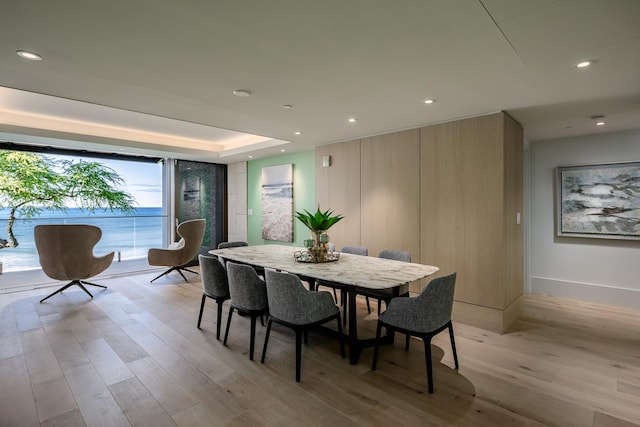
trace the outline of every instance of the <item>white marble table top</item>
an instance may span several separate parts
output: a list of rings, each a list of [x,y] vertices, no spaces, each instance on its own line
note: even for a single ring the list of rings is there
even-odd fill
[[[322,263],[306,263],[294,261],[294,252],[306,250],[303,248],[273,244],[255,245],[231,248],[211,250],[211,254],[230,260],[285,271],[303,276],[370,289],[389,289],[418,280],[425,278],[438,271],[438,267],[414,263],[384,259],[375,257],[341,253],[339,261]]]

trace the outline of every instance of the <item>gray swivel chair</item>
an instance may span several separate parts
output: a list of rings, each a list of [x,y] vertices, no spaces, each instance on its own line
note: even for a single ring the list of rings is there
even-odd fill
[[[264,364],[271,329],[273,322],[292,328],[295,332],[296,338],[296,381],[300,383],[301,353],[301,343],[303,334],[307,344],[307,333],[308,329],[335,319],[337,320],[341,354],[344,359],[345,355],[344,346],[342,335],[342,327],[340,319],[340,309],[336,306],[330,293],[310,291],[306,289],[298,276],[291,274],[265,269],[269,308],[268,321],[261,361]]]
[[[239,247],[248,246],[248,243],[244,241],[229,241],[225,242],[222,242],[218,244],[217,249],[222,249],[226,248]]]
[[[372,366],[372,370],[376,369],[381,331],[384,326],[388,331],[396,331],[421,338],[424,343],[428,387],[429,393],[433,393],[433,376],[430,344],[432,337],[448,328],[450,337],[456,370],[459,367],[451,318],[456,276],[456,272],[452,274],[434,279],[425,287],[420,295],[414,298],[393,298],[388,305],[386,311],[379,316],[378,321]]]
[[[267,290],[264,282],[251,266],[228,261],[226,264],[231,301],[223,345],[227,345],[227,341],[232,317],[234,311],[250,316],[251,325],[250,334],[250,360],[253,360],[255,343],[256,317],[261,317],[268,312]]]
[[[205,229],[206,219],[195,219],[182,222],[177,227],[177,234],[182,238],[177,242],[170,244],[168,248],[152,248],[148,250],[148,264],[154,266],[169,266],[170,268],[150,281],[153,282],[159,278],[168,274],[173,271],[177,271],[187,283],[188,281],[182,271],[187,271],[194,274],[198,274],[197,272],[187,268],[187,265],[195,258],[199,251],[203,240]]]
[[[40,303],[74,285],[78,286],[92,298],[93,296],[84,285],[90,285],[102,288],[107,287],[86,281],[86,279],[93,277],[107,269],[112,263],[114,256],[114,252],[98,257],[94,256],[93,249],[101,238],[102,232],[100,228],[92,225],[74,224],[50,224],[35,226],[34,231],[35,244],[39,257],[39,261],[43,271],[49,278],[71,282],[42,299]]]
[[[199,260],[200,269],[202,280],[203,292],[198,320],[197,328],[200,329],[206,298],[210,298],[215,300],[217,304],[217,312],[216,339],[220,339],[222,312],[222,306],[225,301],[230,299],[230,294],[226,269],[217,257],[201,255],[198,256]]]

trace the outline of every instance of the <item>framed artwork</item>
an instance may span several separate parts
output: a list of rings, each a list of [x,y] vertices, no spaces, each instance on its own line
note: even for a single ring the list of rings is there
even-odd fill
[[[267,240],[286,242],[293,242],[293,164],[286,164],[284,165],[272,166],[262,168],[262,192],[261,196],[262,208],[262,239]]]
[[[640,239],[640,162],[561,167],[556,167],[556,235],[561,236],[635,240]]]

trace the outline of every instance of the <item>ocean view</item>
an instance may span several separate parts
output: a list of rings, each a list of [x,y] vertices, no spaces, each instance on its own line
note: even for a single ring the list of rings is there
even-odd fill
[[[99,256],[113,251],[116,255],[113,261],[117,261],[119,252],[122,260],[146,257],[148,249],[152,247],[162,247],[162,233],[166,219],[162,214],[162,207],[140,207],[131,215],[124,215],[118,212],[98,211],[92,214],[77,208],[70,208],[65,212],[44,212],[39,216],[29,220],[17,219],[13,226],[13,231],[19,243],[18,248],[8,248],[0,249],[0,261],[5,272],[27,270],[40,268],[38,256],[33,237],[33,230],[36,225],[43,224],[89,224],[99,226],[104,234],[94,249],[94,253]],[[0,209],[0,238],[7,239],[6,225],[9,214],[9,209]]]

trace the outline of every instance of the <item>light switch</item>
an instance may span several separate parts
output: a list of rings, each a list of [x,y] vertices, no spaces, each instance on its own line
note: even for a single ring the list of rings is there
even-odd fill
[[[519,225],[521,221],[521,215],[519,211],[516,216],[516,221],[517,225]]]
[[[251,216],[252,214],[253,216],[253,211],[252,209],[248,209],[247,211],[247,215]]]

